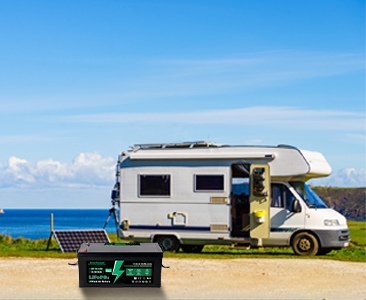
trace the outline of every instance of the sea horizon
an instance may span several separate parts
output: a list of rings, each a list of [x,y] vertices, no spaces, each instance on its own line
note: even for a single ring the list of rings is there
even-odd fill
[[[102,229],[109,215],[109,208],[12,208],[3,209],[5,213],[0,213],[0,235],[10,236],[13,238],[17,238],[21,237],[33,240],[50,238],[49,237],[51,231],[50,226],[50,214],[53,213],[53,224],[54,230],[77,230]],[[116,233],[116,226],[114,222],[114,218],[111,217],[105,229],[109,233]]]

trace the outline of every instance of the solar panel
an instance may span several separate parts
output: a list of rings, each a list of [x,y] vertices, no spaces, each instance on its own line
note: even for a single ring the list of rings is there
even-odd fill
[[[58,230],[53,232],[59,245],[63,253],[64,252],[77,252],[77,251],[82,243],[110,243],[109,237],[104,229],[100,230]]]

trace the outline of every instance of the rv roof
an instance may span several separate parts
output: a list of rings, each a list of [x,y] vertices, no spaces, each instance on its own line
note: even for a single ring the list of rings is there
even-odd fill
[[[204,141],[193,141],[193,142],[173,143],[166,143],[146,144],[136,144],[132,147],[131,148],[135,150],[140,149],[162,148],[184,148],[205,147],[215,147],[226,146],[228,145],[215,143]]]
[[[322,154],[318,152],[301,150],[289,145],[267,146],[253,146],[248,145],[244,146],[212,143],[205,141],[196,141],[194,142],[172,143],[140,144],[134,145],[130,151],[122,153],[123,158],[121,162],[125,165],[134,166],[135,161],[142,166],[141,162],[147,161],[146,166],[156,166],[163,165],[167,160],[169,166],[171,161],[198,161],[208,160],[215,161],[217,160],[234,162],[244,160],[249,163],[271,163],[271,177],[286,177],[298,180],[306,180],[317,177],[328,176],[331,172],[331,168]]]

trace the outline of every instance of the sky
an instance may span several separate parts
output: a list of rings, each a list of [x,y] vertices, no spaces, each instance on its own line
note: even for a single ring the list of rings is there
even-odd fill
[[[353,187],[366,185],[365,34],[365,2],[356,0],[346,1],[283,1],[214,1],[89,1],[0,1],[0,208],[13,207],[109,207],[110,191],[113,186],[116,160],[119,153],[137,143],[179,142],[203,140],[234,145],[269,145],[288,144],[302,149],[322,152],[334,171],[330,177],[311,181],[315,185]]]

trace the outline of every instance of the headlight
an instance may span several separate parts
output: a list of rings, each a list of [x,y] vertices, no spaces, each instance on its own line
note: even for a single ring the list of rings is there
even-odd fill
[[[339,221],[336,219],[331,220],[327,219],[325,220],[324,221],[324,225],[327,226],[337,226],[339,225]]]

